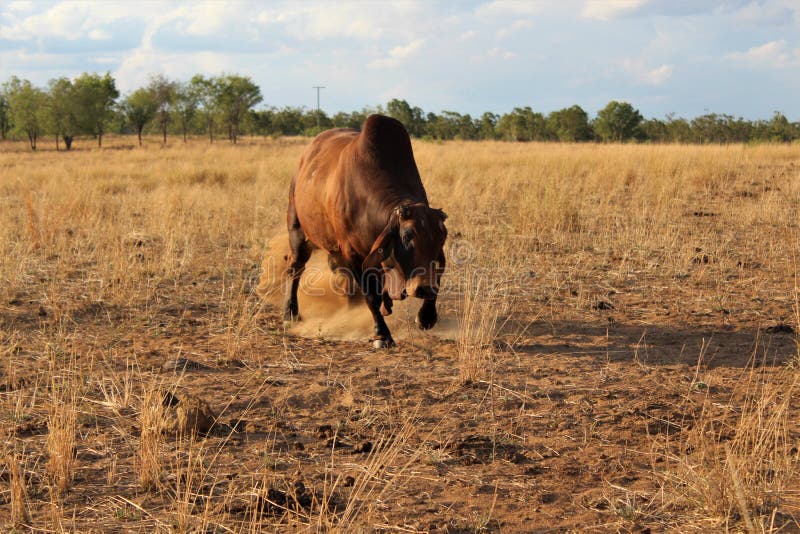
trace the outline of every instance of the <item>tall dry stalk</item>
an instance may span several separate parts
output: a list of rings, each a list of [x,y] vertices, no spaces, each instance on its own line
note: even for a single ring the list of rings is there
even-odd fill
[[[146,390],[143,395],[140,416],[140,425],[141,429],[138,456],[139,463],[138,468],[138,476],[141,486],[148,491],[160,488],[162,468],[160,457],[160,446],[163,440],[162,434],[165,426],[165,419],[163,405],[163,395],[157,388],[151,387]]]
[[[67,490],[72,482],[76,451],[78,385],[75,378],[75,368],[74,355],[70,356],[69,365],[57,368],[55,351],[51,357],[51,396],[48,418],[48,432],[46,447],[49,455],[48,464],[48,471],[59,493]]]
[[[2,356],[5,371],[6,389],[13,389],[16,385],[16,367],[13,356],[17,348],[17,345],[15,340],[17,336],[16,333],[10,334],[6,334],[4,331],[0,330],[0,356]]]
[[[459,315],[457,341],[459,368],[459,375],[462,383],[467,384],[477,381],[481,375],[491,364],[495,351],[494,343],[500,327],[500,315],[502,308],[498,302],[497,294],[491,291],[489,276],[467,269],[464,278],[462,305]]]
[[[23,472],[20,466],[21,458],[16,454],[8,459],[10,475],[10,491],[11,523],[18,528],[30,521],[27,503],[28,498],[26,485]]]
[[[227,322],[225,335],[226,361],[230,362],[242,356],[242,349],[248,339],[257,329],[257,317],[263,306],[263,302],[257,299],[253,293],[247,290],[246,281],[234,296],[229,297],[228,306]]]
[[[48,465],[48,471],[53,478],[59,492],[65,492],[72,482],[75,457],[77,413],[74,399],[54,404],[51,408],[48,423],[47,449],[49,454]]]
[[[41,246],[42,236],[38,216],[34,204],[33,194],[28,190],[25,195],[25,203],[27,218],[27,226],[29,242],[29,246],[31,250],[36,250]]]
[[[181,446],[171,470],[175,477],[173,510],[174,522],[176,526],[176,532],[181,533],[189,532],[192,518],[192,514],[196,500],[201,498],[197,491],[203,476],[203,451],[191,435],[189,440],[180,440],[185,449]]]

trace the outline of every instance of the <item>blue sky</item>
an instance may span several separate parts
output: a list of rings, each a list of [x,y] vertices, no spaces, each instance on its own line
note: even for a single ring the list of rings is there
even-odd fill
[[[428,111],[451,110],[475,115],[484,111],[505,112],[519,105],[547,112],[577,103],[593,115],[611,99],[629,101],[649,117],[661,117],[670,112],[690,118],[707,111],[767,119],[778,109],[792,120],[800,120],[800,0],[612,0],[412,2],[318,1],[270,2],[261,1],[125,2],[103,1],[0,1],[0,6],[0,82],[14,74],[42,85],[55,76],[74,76],[84,71],[111,71],[123,93],[145,84],[150,73],[161,73],[176,79],[186,79],[195,73],[216,74],[228,71],[250,76],[261,86],[266,106],[315,106],[314,85],[323,85],[322,108],[329,112],[357,110],[399,97]]]

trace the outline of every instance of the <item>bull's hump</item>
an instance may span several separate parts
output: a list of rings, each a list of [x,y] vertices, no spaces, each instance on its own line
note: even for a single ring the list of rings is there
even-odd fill
[[[393,118],[377,114],[372,114],[366,119],[359,138],[359,149],[363,155],[371,157],[378,161],[382,167],[389,166],[399,170],[404,169],[414,164],[413,155],[409,135],[401,122]]]

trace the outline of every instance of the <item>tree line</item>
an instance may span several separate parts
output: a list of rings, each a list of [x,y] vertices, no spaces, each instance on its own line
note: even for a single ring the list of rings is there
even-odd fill
[[[385,105],[329,115],[323,111],[298,107],[255,107],[264,100],[260,89],[249,77],[232,74],[208,77],[197,74],[187,81],[172,80],[162,75],[151,75],[146,85],[122,97],[111,74],[84,73],[72,79],[64,77],[51,80],[46,87],[38,87],[28,81],[13,76],[0,87],[0,138],[27,138],[33,150],[44,137],[53,137],[57,148],[71,149],[74,140],[81,136],[93,137],[101,147],[105,133],[136,134],[140,145],[144,133],[157,133],[166,145],[169,135],[180,135],[185,143],[189,135],[207,135],[210,142],[222,136],[234,143],[243,135],[313,135],[332,127],[360,127],[369,113],[383,113],[402,121],[412,137],[445,140],[453,139],[474,140],[592,142],[721,143],[790,142],[800,138],[800,122],[791,122],[779,111],[767,120],[747,120],[729,115],[710,113],[691,119],[667,115],[664,119],[646,118],[628,102],[611,101],[593,117],[577,105],[545,114],[528,107],[518,107],[505,114],[487,112],[478,117],[451,111],[427,112],[400,99],[393,99]]]

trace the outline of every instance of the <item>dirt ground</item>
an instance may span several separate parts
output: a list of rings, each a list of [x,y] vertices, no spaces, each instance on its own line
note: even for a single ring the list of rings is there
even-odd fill
[[[302,326],[286,327],[273,297],[260,298],[256,291],[269,234],[252,243],[237,235],[193,248],[191,268],[155,285],[147,298],[93,299],[86,288],[94,267],[36,250],[37,265],[4,287],[0,304],[0,346],[7,372],[0,385],[4,466],[0,476],[0,522],[3,531],[148,532],[366,531],[383,532],[513,532],[800,531],[800,398],[798,394],[797,295],[791,257],[797,250],[796,220],[774,231],[786,241],[772,244],[783,264],[746,254],[762,235],[755,226],[732,227],[735,215],[719,200],[679,210],[683,237],[671,249],[609,252],[598,234],[593,246],[565,247],[553,241],[532,245],[510,286],[505,291],[488,344],[470,344],[463,334],[463,287],[443,292],[440,329],[422,333],[413,327],[414,301],[399,305],[390,324],[399,342],[395,349],[375,351],[368,345],[369,325],[362,304],[305,296],[301,302]],[[156,391],[171,419],[170,404],[203,400],[215,415],[212,428],[179,436],[166,432],[156,437],[160,470],[152,486],[142,485],[145,391]],[[48,468],[55,405],[71,402],[76,408],[74,462],[68,488],[59,492]],[[115,242],[125,256],[166,255],[163,241],[120,238]],[[26,515],[22,520],[12,511],[14,462],[20,467]],[[456,217],[450,220],[451,246],[481,238]],[[714,225],[733,228],[732,237],[717,249],[694,237],[716,232]],[[779,165],[796,189],[800,149]],[[481,371],[465,381],[462,367],[473,359]],[[470,256],[449,272],[457,280],[474,259]],[[671,254],[681,269],[661,266]],[[147,284],[147,276],[137,274],[132,287]]]

